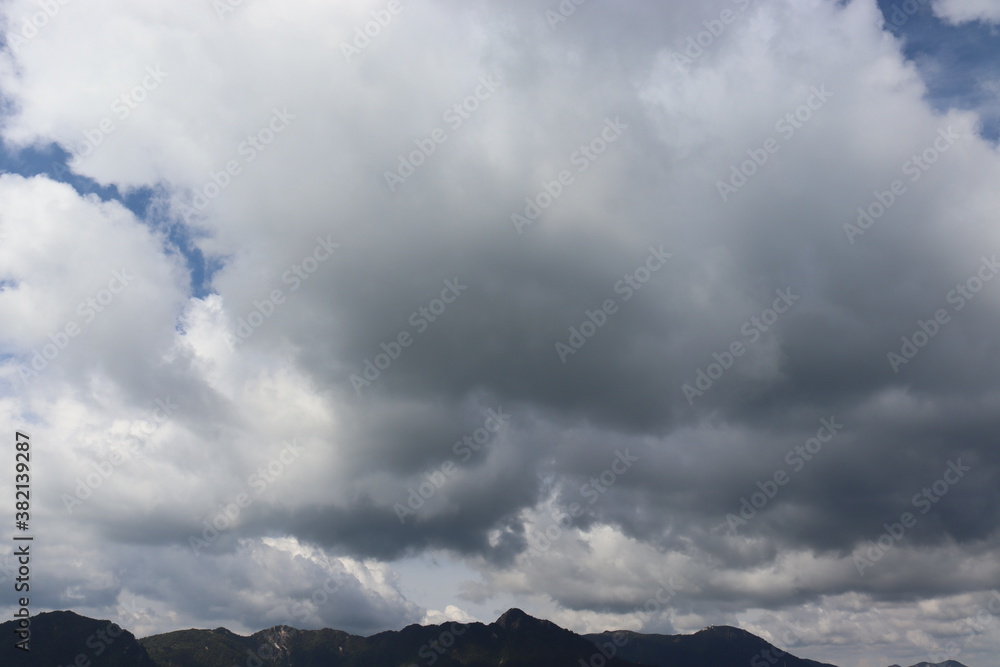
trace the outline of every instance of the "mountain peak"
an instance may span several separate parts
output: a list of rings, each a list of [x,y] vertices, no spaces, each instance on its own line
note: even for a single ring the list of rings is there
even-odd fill
[[[542,623],[541,621],[529,615],[519,608],[511,608],[502,614],[497,620],[495,624],[506,629],[515,629],[529,625]]]
[[[713,625],[703,629],[695,634],[705,634],[712,636],[731,639],[733,638],[754,636],[752,633],[737,627],[722,625],[717,626]]]

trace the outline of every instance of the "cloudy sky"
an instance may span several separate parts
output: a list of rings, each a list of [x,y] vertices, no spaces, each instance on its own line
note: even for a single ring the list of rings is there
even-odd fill
[[[1000,82],[1000,6],[990,0],[711,0],[695,3],[451,0],[372,2],[4,0],[0,60],[0,422],[32,436],[33,612],[66,608],[121,623],[141,636],[187,627],[332,627],[363,634],[445,619],[491,621],[512,605],[580,632],[617,628],[676,634],[715,624],[739,625],[805,657],[862,667],[954,658],[974,667],[993,665],[1000,650],[999,278]],[[3,545],[0,576],[11,581],[11,547]],[[13,455],[0,491],[13,498]],[[653,592],[670,588],[669,603],[651,603]]]

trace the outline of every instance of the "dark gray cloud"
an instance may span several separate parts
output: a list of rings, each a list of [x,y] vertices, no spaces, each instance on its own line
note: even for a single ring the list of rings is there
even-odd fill
[[[5,52],[1,74],[16,105],[5,117],[5,142],[72,144],[107,113],[106,103],[135,73],[91,75],[94,60],[134,46],[136,66],[159,62],[170,76],[74,170],[124,187],[156,186],[153,207],[220,267],[198,298],[163,226],[43,180],[3,176],[3,315],[12,322],[37,305],[29,327],[4,333],[7,416],[61,445],[43,457],[51,472],[43,505],[77,548],[98,536],[108,544],[86,589],[77,568],[54,580],[45,604],[106,610],[137,598],[140,633],[182,624],[257,627],[285,622],[371,632],[422,620],[481,615],[512,599],[577,630],[616,626],[670,632],[729,622],[778,638],[791,622],[830,610],[823,633],[797,627],[794,642],[810,656],[833,661],[838,646],[857,645],[897,661],[956,635],[956,620],[977,610],[996,579],[997,500],[995,316],[1000,299],[994,223],[997,156],[969,112],[934,110],[915,67],[879,27],[875,2],[718,2],[680,7],[580,5],[561,22],[546,14],[560,5],[438,2],[404,9],[348,59],[341,48],[380,6],[281,10],[263,2],[225,18],[114,6],[137,26],[122,45],[107,44],[78,62],[65,60],[71,34],[56,21],[17,53]],[[77,304],[121,264],[137,267],[137,283],[28,385],[17,385],[21,365],[72,317]],[[673,575],[682,582],[668,609],[642,615],[651,584]],[[870,606],[885,605],[889,632],[918,627],[921,641],[869,637]],[[139,453],[88,484],[117,445],[139,434]],[[140,428],[166,396],[179,406],[150,435]],[[95,90],[67,93],[60,71],[94,78]],[[82,482],[91,491],[70,514],[62,498]],[[311,597],[331,576],[342,582],[323,604]],[[443,583],[433,592],[414,592],[418,572]],[[176,23],[195,36],[180,50],[168,25]],[[113,25],[90,17],[81,34],[102,35]],[[909,511],[915,520],[897,539],[888,529]],[[967,656],[989,655],[986,638],[966,645]],[[279,132],[269,128],[277,108],[289,121]],[[192,215],[193,189],[211,200]],[[869,665],[861,648],[842,663]],[[247,153],[248,135],[264,145]]]

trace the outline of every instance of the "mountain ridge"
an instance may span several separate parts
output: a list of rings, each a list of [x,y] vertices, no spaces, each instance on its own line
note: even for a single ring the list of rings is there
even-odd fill
[[[45,612],[32,618],[32,652],[15,651],[12,642],[0,652],[0,664],[16,666],[75,667],[255,667],[455,667],[613,667],[747,667],[832,667],[836,666],[796,656],[743,629],[731,626],[710,626],[689,635],[648,634],[619,630],[581,635],[512,607],[490,624],[450,622],[433,625],[411,624],[400,630],[388,630],[365,637],[330,628],[303,630],[280,624],[243,637],[226,628],[178,630],[139,638],[111,621],[93,619],[68,611]],[[924,662],[912,667],[967,667],[953,660],[935,665]],[[0,631],[12,637],[16,621],[0,623]]]

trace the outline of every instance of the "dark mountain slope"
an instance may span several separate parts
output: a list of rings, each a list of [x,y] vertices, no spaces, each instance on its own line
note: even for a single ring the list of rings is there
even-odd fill
[[[0,652],[0,665],[52,667],[244,667],[498,667],[772,667],[833,667],[788,654],[749,632],[728,626],[714,626],[690,635],[660,635],[618,631],[582,636],[513,608],[492,623],[451,623],[429,626],[414,625],[365,637],[334,630],[301,630],[281,625],[243,637],[221,627],[214,630],[189,629],[138,639],[112,622],[90,619],[68,611],[44,613],[31,618],[31,653],[14,650],[16,622],[9,621],[0,625],[8,641]],[[936,665],[921,663],[912,667],[966,667],[959,662],[950,661]]]
[[[16,621],[8,621],[0,624],[0,637],[4,638],[0,649],[0,665],[7,667],[32,666],[45,667],[66,666],[107,667],[157,667],[143,646],[131,633],[108,620],[99,620],[81,616],[71,611],[54,611],[31,616],[30,652],[14,648]]]
[[[490,625],[452,623],[430,626],[411,625],[399,631],[387,631],[366,638],[332,630],[308,631],[280,626],[242,638],[224,629],[179,631],[145,638],[141,641],[160,667],[231,667],[235,664],[256,664],[253,657],[275,667],[360,667],[414,665],[442,667],[495,667],[498,663],[508,667],[578,667],[582,659],[586,665],[599,651],[591,642],[548,621],[536,619],[517,609],[511,609]],[[619,660],[606,661],[607,667],[639,667]]]
[[[616,654],[623,659],[647,665],[663,667],[769,667],[776,665],[783,667],[834,667],[830,665],[796,657],[775,647],[759,637],[741,629],[728,626],[714,626],[690,635],[668,635],[642,634],[631,632],[608,632],[584,636],[595,643],[605,644],[615,636],[623,644]]]

